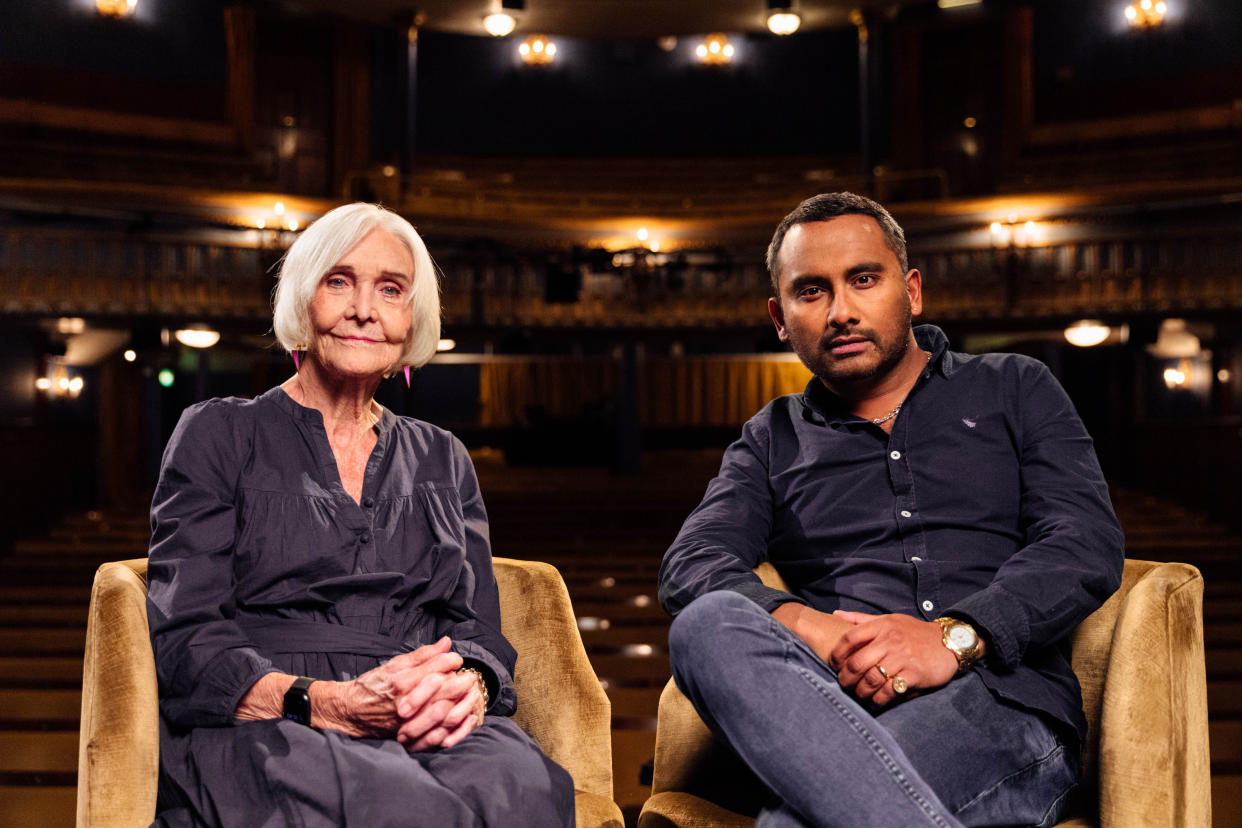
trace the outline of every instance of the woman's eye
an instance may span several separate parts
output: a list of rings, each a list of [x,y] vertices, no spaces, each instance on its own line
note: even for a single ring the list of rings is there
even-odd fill
[[[345,278],[338,276],[330,276],[325,279],[325,285],[331,287],[343,287],[347,284]]]
[[[387,285],[380,289],[381,291],[386,297],[395,298],[399,297],[402,292],[399,287],[391,285]]]

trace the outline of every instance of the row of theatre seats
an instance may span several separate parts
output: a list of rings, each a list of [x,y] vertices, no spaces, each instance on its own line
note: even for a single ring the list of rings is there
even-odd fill
[[[718,453],[649,454],[643,473],[620,477],[597,469],[513,469],[485,450],[475,457],[490,514],[505,632],[518,650],[519,721],[576,777],[580,826],[750,825],[757,799],[754,783],[709,737],[681,695],[668,686],[667,618],[654,599],[658,558],[711,475]],[[1236,563],[1242,541],[1172,506],[1122,492],[1115,495],[1130,543],[1124,596],[1119,595],[1078,631],[1075,655],[1094,729],[1088,771],[1100,784],[1073,825],[1207,825],[1210,801],[1217,826],[1242,825],[1242,693],[1242,576]],[[96,516],[72,520],[45,540],[24,542],[0,569],[0,786],[0,824],[64,825],[116,825],[145,824],[154,805],[154,681],[144,627],[142,560],[110,564],[97,573],[87,629],[86,585],[99,562],[142,558],[146,529],[142,517]],[[1204,693],[1204,646],[1200,610],[1203,582],[1191,567],[1147,564],[1141,560],[1192,560],[1207,574],[1207,699]],[[1211,702],[1211,793],[1208,776],[1208,698]]]

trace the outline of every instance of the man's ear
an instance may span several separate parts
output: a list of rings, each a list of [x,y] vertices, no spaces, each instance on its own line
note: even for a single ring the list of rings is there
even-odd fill
[[[906,277],[906,287],[910,301],[911,313],[914,317],[922,314],[921,273],[916,269],[911,269]]]
[[[769,315],[775,327],[779,339],[783,342],[788,342],[788,334],[784,325],[783,310],[777,298],[773,297],[768,299],[768,309]]]

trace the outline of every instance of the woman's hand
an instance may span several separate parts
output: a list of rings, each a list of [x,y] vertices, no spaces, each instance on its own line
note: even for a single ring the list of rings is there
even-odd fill
[[[397,710],[404,720],[397,733],[397,740],[410,752],[439,748],[448,748],[457,744],[482,723],[484,712],[483,699],[476,674],[468,671],[447,676],[433,676],[426,679],[398,702]]]
[[[311,685],[312,726],[335,729],[352,736],[378,738],[393,737],[406,720],[398,711],[398,704],[417,690],[424,702],[440,699],[439,691],[462,665],[461,656],[450,650],[451,640],[445,637],[436,642],[397,656],[349,682],[317,682]]]

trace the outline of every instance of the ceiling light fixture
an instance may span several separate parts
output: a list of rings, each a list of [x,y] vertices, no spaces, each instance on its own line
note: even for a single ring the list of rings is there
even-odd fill
[[[524,10],[524,0],[502,0],[497,6],[493,0],[492,11],[483,18],[484,29],[491,35],[497,37],[504,37],[513,32],[517,23],[517,15]]]
[[[767,19],[767,26],[772,33],[781,36],[786,36],[795,33],[800,26],[801,18],[793,9],[791,0],[768,0],[769,13]]]
[[[937,4],[940,9],[949,9],[977,5],[981,4],[982,0],[937,0]]]

